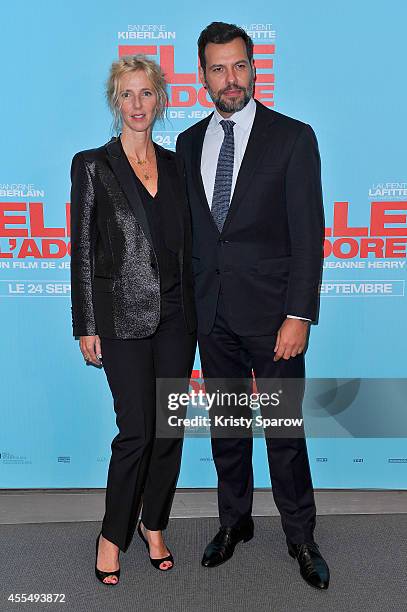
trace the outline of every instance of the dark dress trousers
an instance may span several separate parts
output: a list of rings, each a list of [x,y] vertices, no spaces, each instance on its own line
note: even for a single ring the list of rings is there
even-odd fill
[[[185,176],[192,219],[194,285],[198,320],[198,340],[203,373],[207,387],[211,387],[210,378],[250,379],[253,369],[256,379],[291,378],[302,379],[305,374],[303,353],[287,360],[273,361],[276,335],[287,314],[317,320],[322,262],[324,227],[319,151],[315,135],[310,126],[267,108],[256,100],[256,113],[224,225],[221,234],[213,219],[206,197],[200,169],[203,143],[211,115],[179,135],[177,142],[178,161]],[[267,438],[266,442],[273,493],[287,538],[296,543],[312,540],[315,523],[315,506],[305,438]],[[222,526],[238,526],[250,519],[252,508],[253,480],[251,438],[212,438],[212,450],[218,477],[218,494],[220,521]]]
[[[71,224],[71,265],[73,334],[77,336],[99,334],[101,341],[103,365],[114,401],[118,433],[112,442],[106,492],[106,506],[102,526],[102,535],[125,551],[130,544],[142,503],[142,521],[149,530],[162,530],[167,525],[179,473],[183,438],[156,438],[156,378],[179,378],[179,385],[187,387],[193,365],[196,343],[196,319],[193,295],[190,216],[183,181],[179,174],[173,153],[155,144],[158,172],[158,192],[152,197],[133,171],[123,150],[120,139],[116,138],[101,147],[76,154],[72,161]]]

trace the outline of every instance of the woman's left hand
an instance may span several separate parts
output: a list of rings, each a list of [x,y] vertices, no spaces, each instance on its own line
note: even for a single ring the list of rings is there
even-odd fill
[[[98,366],[102,365],[101,343],[99,335],[92,335],[90,336],[80,336],[79,346],[83,356],[86,362],[90,362]]]

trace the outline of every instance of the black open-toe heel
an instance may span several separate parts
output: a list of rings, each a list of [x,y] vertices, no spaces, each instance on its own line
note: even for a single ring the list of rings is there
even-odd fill
[[[116,586],[119,582],[120,572],[120,568],[117,570],[108,572],[102,571],[97,568],[97,558],[98,554],[99,540],[101,535],[101,531],[97,537],[96,544],[96,549],[95,570],[95,574],[99,581],[108,586]],[[104,579],[109,576],[113,576],[117,577],[117,582],[104,582]]]
[[[137,531],[140,537],[146,546],[149,556],[150,561],[153,566],[161,571],[168,571],[174,567],[174,560],[172,555],[169,550],[169,555],[163,558],[158,559],[154,559],[150,557],[148,540],[145,537],[141,529],[141,521],[138,521]],[[169,567],[165,568],[160,568],[159,565],[165,561],[169,561],[173,564]]]

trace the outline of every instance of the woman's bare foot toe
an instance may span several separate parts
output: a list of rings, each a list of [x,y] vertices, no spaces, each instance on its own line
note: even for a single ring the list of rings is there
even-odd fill
[[[171,568],[173,564],[172,563],[171,561],[165,561],[161,563],[159,567],[161,568],[159,569],[167,570]]]
[[[111,584],[111,583],[115,584],[118,582],[118,578],[116,576],[112,575],[104,578],[103,581],[106,584]]]

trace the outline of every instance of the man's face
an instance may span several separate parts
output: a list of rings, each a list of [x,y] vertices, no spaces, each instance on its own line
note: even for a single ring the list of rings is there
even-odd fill
[[[200,75],[201,81],[207,89],[212,100],[221,114],[226,117],[243,108],[253,95],[254,81],[254,66],[247,57],[246,45],[242,38],[238,37],[230,42],[222,44],[208,43],[205,48],[206,67],[205,72],[200,67]]]

